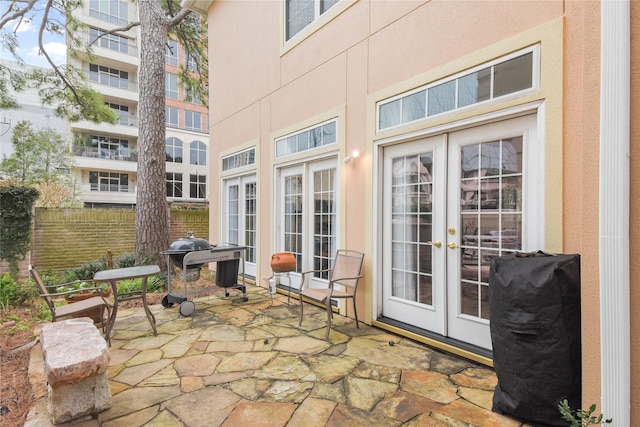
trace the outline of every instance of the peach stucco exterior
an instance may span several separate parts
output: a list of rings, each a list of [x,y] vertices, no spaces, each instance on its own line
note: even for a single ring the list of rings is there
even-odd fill
[[[512,116],[525,112],[536,112],[544,148],[544,248],[545,252],[580,253],[582,270],[582,315],[583,403],[602,402],[602,370],[600,282],[602,274],[599,254],[600,98],[601,3],[597,1],[427,1],[343,0],[289,41],[284,42],[284,1],[199,0],[190,2],[207,13],[209,26],[211,206],[223,201],[221,158],[248,148],[256,148],[255,171],[258,197],[257,284],[264,286],[271,273],[269,260],[276,247],[276,169],[304,157],[304,153],[279,161],[275,154],[275,139],[335,117],[339,120],[337,147],[320,148],[316,154],[344,158],[357,149],[361,155],[355,162],[339,163],[339,246],[365,252],[365,284],[359,290],[358,311],[367,323],[375,323],[376,294],[380,285],[376,267],[380,260],[377,236],[379,230],[378,145],[427,130],[498,120],[506,110]],[[383,131],[376,131],[376,103],[530,46],[540,47],[540,84],[538,89],[515,97]],[[630,1],[631,30],[630,187],[629,254],[638,253],[640,241],[640,117],[640,1]],[[630,420],[640,418],[640,265],[631,258],[629,287],[630,337]],[[222,210],[211,208],[210,241],[219,241],[223,226]]]

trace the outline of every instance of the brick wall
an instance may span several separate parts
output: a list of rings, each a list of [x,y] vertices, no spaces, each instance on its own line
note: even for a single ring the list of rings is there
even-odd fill
[[[30,257],[31,263],[41,271],[63,271],[106,256],[108,249],[112,252],[114,258],[128,252],[134,253],[135,243],[135,211],[120,209],[59,209],[37,208],[35,217],[32,249]],[[198,210],[170,210],[170,242],[185,236],[187,231],[193,231],[197,237],[207,239],[209,235],[208,218],[208,211]]]

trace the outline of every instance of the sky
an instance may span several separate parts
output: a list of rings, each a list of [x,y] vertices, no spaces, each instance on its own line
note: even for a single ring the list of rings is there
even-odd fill
[[[18,39],[19,48],[17,50],[18,54],[23,60],[27,64],[50,68],[49,64],[44,56],[39,54],[38,39],[39,26],[42,18],[43,1],[40,1],[29,14],[29,20],[22,20],[22,22],[14,21],[7,24],[6,29],[11,32],[15,31]],[[43,34],[44,47],[49,55],[58,66],[66,62],[66,47],[64,35],[53,34],[48,32]],[[3,0],[0,3],[0,13],[4,13],[7,7],[11,2]],[[9,53],[4,48],[0,54],[2,59],[13,59]]]

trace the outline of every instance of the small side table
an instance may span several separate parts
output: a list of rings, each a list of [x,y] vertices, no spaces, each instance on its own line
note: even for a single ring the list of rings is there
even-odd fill
[[[115,323],[118,306],[119,297],[117,289],[117,282],[122,280],[142,278],[142,286],[139,292],[128,293],[120,295],[126,299],[133,298],[141,298],[146,315],[153,330],[155,336],[157,336],[157,332],[155,316],[151,312],[147,304],[146,298],[147,282],[148,277],[159,274],[160,270],[159,265],[147,265],[143,266],[138,266],[99,271],[94,276],[93,280],[96,282],[106,282],[111,284],[114,300],[113,308],[107,323],[105,337],[110,346],[110,335],[113,329]]]

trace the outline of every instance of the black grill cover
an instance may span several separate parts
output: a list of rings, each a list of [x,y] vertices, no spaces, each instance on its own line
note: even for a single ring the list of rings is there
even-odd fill
[[[580,309],[580,256],[576,254],[570,255],[552,255],[540,252],[525,254],[514,254],[494,258],[491,265],[489,280],[490,322],[494,367],[498,381],[494,394],[492,411],[512,415],[536,426],[568,426],[567,422],[562,419],[557,407],[560,401],[567,399],[572,409],[581,408],[581,332]]]

